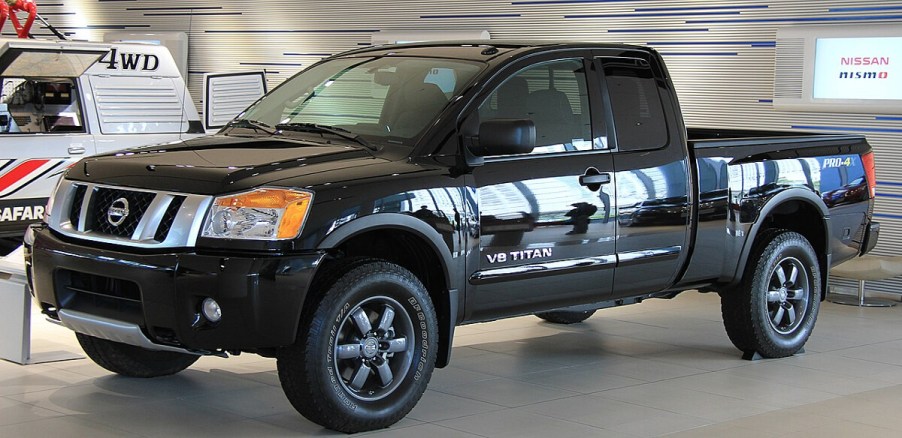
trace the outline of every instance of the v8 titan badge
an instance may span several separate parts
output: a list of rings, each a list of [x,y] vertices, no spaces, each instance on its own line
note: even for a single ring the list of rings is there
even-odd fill
[[[122,224],[129,215],[129,204],[126,198],[119,198],[114,200],[107,211],[107,222],[113,226],[118,226]]]
[[[539,258],[545,258],[553,256],[553,248],[541,248],[537,249],[518,250],[507,252],[503,252],[491,254],[485,254],[489,263],[498,263],[507,262],[508,260],[515,261],[520,261]]]

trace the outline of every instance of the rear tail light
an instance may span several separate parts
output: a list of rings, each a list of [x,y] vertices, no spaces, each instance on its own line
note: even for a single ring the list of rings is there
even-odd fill
[[[875,198],[876,188],[876,178],[874,158],[873,152],[869,152],[860,156],[865,170],[871,198]]]

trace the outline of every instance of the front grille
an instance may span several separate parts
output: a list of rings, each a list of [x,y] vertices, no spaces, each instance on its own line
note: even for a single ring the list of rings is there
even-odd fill
[[[143,326],[143,309],[140,290],[137,284],[130,281],[63,269],[55,272],[55,289],[60,308],[75,310],[133,323]]]
[[[72,226],[77,228],[79,226],[83,200],[87,191],[87,186],[82,185],[78,185],[75,192],[73,199],[72,208],[70,212],[69,218]]]
[[[91,202],[89,224],[93,231],[116,236],[130,238],[136,230],[141,219],[155,196],[154,193],[98,187],[94,191]],[[110,210],[114,203],[119,207],[127,205],[127,213],[118,225],[114,223]]]
[[[212,196],[101,185],[89,182],[71,181],[63,178],[52,202],[61,207],[50,209],[50,216],[45,218],[51,228],[66,236],[118,245],[148,248],[169,248],[194,246],[198,234],[191,231],[200,229],[207,211],[213,200]]]
[[[166,210],[154,236],[154,240],[161,242],[165,240],[169,232],[185,199],[185,196],[175,196],[170,203]]]

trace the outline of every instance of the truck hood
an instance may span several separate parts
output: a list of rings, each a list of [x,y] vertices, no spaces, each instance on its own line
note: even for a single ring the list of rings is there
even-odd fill
[[[341,143],[329,144],[302,141],[286,138],[246,138],[215,135],[175,143],[142,147],[86,158],[75,165],[68,171],[67,178],[76,180],[136,188],[210,195],[241,191],[293,176],[331,171],[349,167],[363,167],[387,162],[384,158],[375,157],[372,152],[362,148]]]

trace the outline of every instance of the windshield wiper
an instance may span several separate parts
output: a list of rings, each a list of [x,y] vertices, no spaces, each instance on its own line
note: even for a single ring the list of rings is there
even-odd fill
[[[325,133],[331,134],[354,141],[370,150],[376,151],[378,149],[359,135],[342,128],[313,123],[286,123],[278,124],[274,127],[279,130],[287,131]]]
[[[241,119],[237,120],[234,120],[228,123],[225,127],[232,128],[244,128],[251,129],[257,132],[261,131],[269,135],[275,135],[276,132],[273,127],[265,123],[259,121],[248,119]]]

